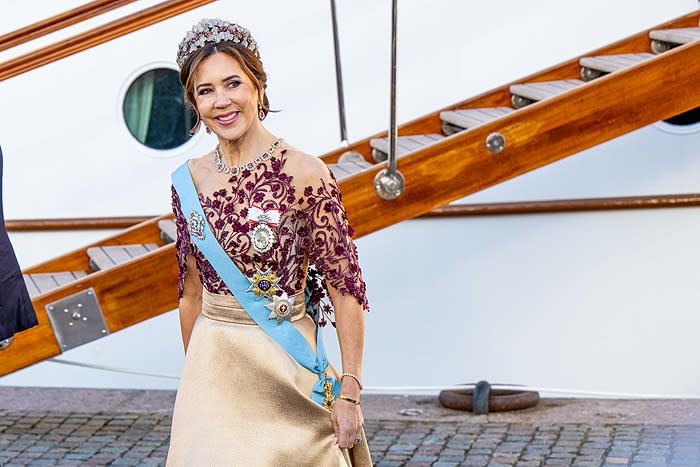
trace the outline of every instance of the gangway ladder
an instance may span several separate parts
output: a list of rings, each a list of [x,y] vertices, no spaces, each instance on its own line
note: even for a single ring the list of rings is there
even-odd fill
[[[421,214],[442,205],[658,121],[700,107],[700,45],[699,12],[695,12],[525,78],[418,118],[399,127],[399,166],[406,179],[405,192],[392,202],[379,199],[373,191],[373,178],[385,167],[386,139],[381,133],[322,156],[338,179],[350,221],[359,237]],[[66,274],[53,277],[54,287],[40,290],[33,298],[40,325],[21,334],[12,345],[0,352],[0,376],[62,353],[64,338],[52,327],[47,314],[50,306],[77,322],[72,308],[60,304],[76,295],[93,299],[104,322],[104,334],[114,332],[177,307],[175,246],[160,237],[173,239],[172,214],[150,220],[94,244],[27,269],[26,275],[66,273],[74,274],[70,282]],[[100,264],[89,252],[101,251],[114,262],[96,271]],[[70,335],[78,327],[66,326]]]

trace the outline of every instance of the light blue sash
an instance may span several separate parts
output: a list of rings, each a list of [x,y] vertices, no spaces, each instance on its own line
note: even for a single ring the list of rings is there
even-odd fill
[[[172,174],[172,181],[180,200],[182,212],[189,224],[195,223],[196,234],[190,233],[190,237],[252,319],[279,345],[302,366],[319,376],[319,381],[314,385],[311,396],[313,400],[323,406],[326,399],[324,383],[329,382],[332,386],[333,399],[340,393],[340,383],[327,373],[328,362],[318,324],[316,339],[317,349],[316,356],[307,341],[291,322],[285,320],[278,324],[276,319],[268,319],[269,311],[265,305],[268,300],[258,298],[254,293],[247,291],[251,283],[238,268],[218,242],[210,227],[200,203],[197,191],[191,176],[187,161]]]

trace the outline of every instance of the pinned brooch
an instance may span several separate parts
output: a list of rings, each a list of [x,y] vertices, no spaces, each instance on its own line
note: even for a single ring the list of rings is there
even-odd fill
[[[187,228],[190,235],[199,239],[200,240],[205,240],[205,220],[197,211],[191,211],[190,216]]]
[[[279,290],[280,292],[279,283],[280,279],[269,269],[264,271],[256,268],[256,270],[252,277],[247,278],[251,284],[246,291],[252,292],[259,297],[264,297],[272,300]]]
[[[295,306],[289,298],[287,293],[285,292],[280,296],[273,296],[273,302],[266,305],[267,308],[272,310],[267,319],[276,319],[278,325],[284,321],[290,321],[295,311]]]
[[[248,209],[247,220],[253,227],[249,232],[249,236],[254,250],[259,253],[264,253],[270,250],[276,240],[276,236],[271,226],[275,226],[279,224],[280,220],[280,213],[279,209],[264,209],[257,206],[252,206]]]

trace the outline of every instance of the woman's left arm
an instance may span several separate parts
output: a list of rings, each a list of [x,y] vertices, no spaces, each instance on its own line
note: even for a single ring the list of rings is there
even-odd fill
[[[302,189],[308,233],[305,246],[312,262],[323,276],[333,306],[335,322],[341,353],[342,373],[348,373],[361,378],[364,337],[364,311],[368,308],[363,280],[356,249],[352,239],[353,232],[342,204],[342,196],[336,181],[323,161],[312,156],[296,158],[304,164],[305,183]],[[357,438],[361,436],[364,421],[360,405],[351,402],[359,402],[361,386],[352,376],[342,377],[340,396],[334,403],[331,419],[339,447],[350,448],[354,446]]]
[[[328,291],[333,305],[336,327],[341,354],[342,373],[350,373],[361,379],[362,360],[364,341],[364,309],[352,295],[343,295],[336,289],[328,284]],[[364,422],[361,406],[340,398],[335,401],[331,416],[339,447],[344,448],[351,448],[355,443],[356,438],[361,436]],[[347,376],[342,378],[341,395],[356,401],[360,401],[361,384],[353,378]]]

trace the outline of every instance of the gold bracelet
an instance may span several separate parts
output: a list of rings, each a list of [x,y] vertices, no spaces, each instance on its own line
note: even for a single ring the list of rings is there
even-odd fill
[[[353,399],[350,398],[342,394],[339,394],[337,398],[341,400],[347,401],[354,404],[355,405],[359,406],[360,405],[360,401]]]
[[[341,383],[345,376],[348,376],[352,378],[358,383],[360,390],[363,390],[363,387],[361,383],[359,378],[354,374],[347,372],[346,372],[341,375]]]

